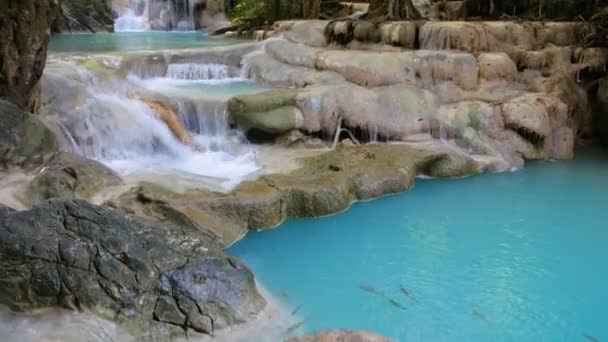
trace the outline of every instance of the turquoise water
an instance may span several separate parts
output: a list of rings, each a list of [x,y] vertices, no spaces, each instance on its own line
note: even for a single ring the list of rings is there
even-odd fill
[[[136,51],[149,50],[172,49],[198,48],[224,46],[241,42],[240,40],[215,37],[210,37],[204,32],[193,31],[183,32],[147,31],[145,32],[131,32],[84,34],[64,34],[54,35],[51,40],[49,46],[50,52],[59,53],[76,53],[74,52],[104,53],[118,51]]]
[[[290,220],[278,229],[251,234],[228,251],[243,259],[252,269],[261,283],[282,302],[292,308],[301,307],[297,314],[305,323],[306,333],[335,328],[367,329],[401,341],[578,341],[608,341],[608,167],[608,151],[588,151],[579,155],[575,161],[531,163],[523,170],[514,173],[490,174],[455,180],[419,180],[414,189],[406,193],[371,202],[357,204],[347,212],[327,218]],[[374,288],[378,293],[363,291],[360,286]],[[400,290],[401,286],[407,290],[409,297]]]
[[[235,78],[231,79],[198,81],[186,80],[179,80],[164,78],[155,78],[136,82],[144,88],[154,91],[160,92],[164,94],[196,99],[201,100],[217,100],[226,101],[234,96],[249,94],[274,89],[274,87],[268,86],[244,79]]]

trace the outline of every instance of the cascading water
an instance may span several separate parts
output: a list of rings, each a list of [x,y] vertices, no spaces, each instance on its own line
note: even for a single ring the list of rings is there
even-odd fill
[[[195,0],[113,0],[113,9],[119,15],[115,22],[114,27],[115,31],[131,31],[154,30],[193,30],[196,28],[195,21]]]
[[[169,78],[185,80],[224,80],[230,77],[228,68],[226,65],[216,64],[201,64],[186,63],[182,64],[169,64],[167,72],[167,77]]]
[[[134,76],[125,79],[107,79],[99,78],[82,68],[65,63],[50,63],[47,74],[49,87],[60,93],[53,98],[62,98],[53,105],[61,115],[48,118],[64,138],[64,149],[102,162],[124,175],[148,173],[195,175],[214,178],[217,184],[225,188],[238,184],[242,178],[258,169],[253,151],[242,145],[243,138],[229,129],[225,113],[225,101],[182,97],[157,92],[148,93],[136,83],[131,82]],[[83,93],[73,97],[64,93],[77,89]],[[64,76],[69,68],[77,71]]]

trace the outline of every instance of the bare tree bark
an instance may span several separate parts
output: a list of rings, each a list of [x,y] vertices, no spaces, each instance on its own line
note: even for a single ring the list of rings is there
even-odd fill
[[[303,18],[306,19],[317,19],[320,17],[321,7],[321,0],[303,0],[302,5],[303,3]]]
[[[272,23],[276,21],[282,19],[280,18],[281,14],[281,0],[267,0],[266,4],[267,6],[268,14],[267,16],[270,22]]]
[[[370,4],[368,13],[370,18],[375,18],[384,17],[388,20],[416,20],[422,18],[421,14],[413,4],[411,0],[370,0]]]

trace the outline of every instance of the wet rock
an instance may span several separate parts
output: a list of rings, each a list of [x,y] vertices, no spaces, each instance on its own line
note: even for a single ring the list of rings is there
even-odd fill
[[[241,262],[222,253],[216,241],[189,227],[146,221],[126,216],[117,210],[95,206],[81,200],[51,200],[24,212],[0,210],[0,255],[0,302],[17,311],[56,306],[77,309],[87,309],[123,324],[136,336],[144,334],[159,321],[164,323],[162,330],[170,330],[175,326],[212,334],[218,329],[250,320],[265,306],[265,302],[256,289],[252,274]]]
[[[40,165],[48,154],[57,151],[58,147],[56,137],[38,116],[24,112],[13,104],[0,100],[0,165],[9,166],[35,166]]]
[[[187,222],[188,226],[205,226],[221,237],[224,246],[230,245],[248,231],[275,227],[287,218],[314,217],[332,214],[348,208],[353,201],[372,199],[383,195],[405,191],[411,187],[417,174],[423,171],[438,177],[456,177],[479,172],[474,163],[466,154],[460,153],[452,158],[453,150],[430,148],[415,149],[404,145],[384,145],[342,146],[334,150],[304,159],[301,167],[287,174],[266,175],[254,181],[245,181],[229,193],[195,190],[180,194],[148,184],[143,184],[122,195],[115,201],[115,205],[129,211],[155,219],[163,218],[172,222]]]
[[[113,24],[114,24],[111,6],[111,2],[104,0],[83,1],[81,0],[61,0],[61,12],[53,26],[53,30],[56,32],[113,32]]]
[[[455,151],[447,152],[443,154],[440,154],[429,160],[423,165],[422,165],[420,170],[422,174],[432,177],[445,178],[463,177],[480,172],[479,166],[477,164],[472,158],[463,152]]]
[[[132,74],[142,78],[164,77],[166,75],[168,67],[168,56],[163,53],[152,53],[154,54],[136,55],[130,55],[124,58],[121,64],[121,69],[124,74]]]
[[[332,330],[318,333],[316,334],[293,338],[286,340],[286,342],[391,342],[392,340],[373,333],[362,331],[338,330]]]
[[[57,0],[42,1],[34,0],[22,0],[18,1],[3,1],[0,5],[0,45],[2,49],[0,53],[0,99],[8,100],[24,110],[32,112],[36,112],[39,106],[39,89],[38,82],[43,73],[47,57],[47,47],[50,37],[50,29],[59,11],[59,5]]]
[[[118,175],[104,165],[96,161],[72,154],[64,152],[60,152],[51,156],[49,160],[45,163],[29,185],[28,184],[27,196],[31,204],[36,204],[48,199],[57,198],[62,198],[66,199],[73,198],[90,200],[94,194],[109,186],[119,185],[122,181]]]

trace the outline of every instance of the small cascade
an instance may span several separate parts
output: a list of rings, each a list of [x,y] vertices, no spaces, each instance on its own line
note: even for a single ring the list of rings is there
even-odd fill
[[[228,66],[219,64],[203,64],[185,63],[183,64],[171,64],[168,66],[167,75],[168,78],[184,80],[222,80],[230,78]]]
[[[250,60],[255,57],[265,53],[265,48],[262,48],[262,49],[251,52],[243,56],[242,60],[241,61],[241,65],[240,78],[245,79],[251,78],[251,65]]]
[[[46,119],[61,136],[59,140],[65,150],[103,162],[123,175],[147,173],[180,173],[217,178],[221,186],[228,187],[237,184],[242,178],[258,169],[253,152],[242,143],[246,140],[237,133],[230,130],[225,111],[225,102],[194,98],[182,98],[172,95],[169,87],[166,94],[161,91],[149,92],[121,79],[110,80],[99,78],[83,69],[78,69],[79,79],[56,77],[53,88],[70,90],[61,82],[77,82],[84,96],[75,98],[79,103],[71,101],[57,102],[53,105],[61,115],[44,115]],[[64,98],[68,98],[67,94],[57,94]]]
[[[119,32],[122,31],[165,30],[181,30],[183,31],[196,29],[195,20],[195,0],[175,0],[171,1],[161,0],[113,0],[113,9],[119,15],[115,22],[114,29]]]
[[[239,146],[246,142],[246,138],[238,131],[234,131],[229,128],[225,103],[213,103],[197,101],[186,101],[178,103],[178,111],[180,120],[184,126],[190,131],[194,133],[196,143],[204,150],[216,152],[227,152],[234,153]]]
[[[437,28],[427,28],[420,30],[420,41],[421,49],[432,50],[452,50],[451,43],[450,31],[449,27],[441,26]]]

